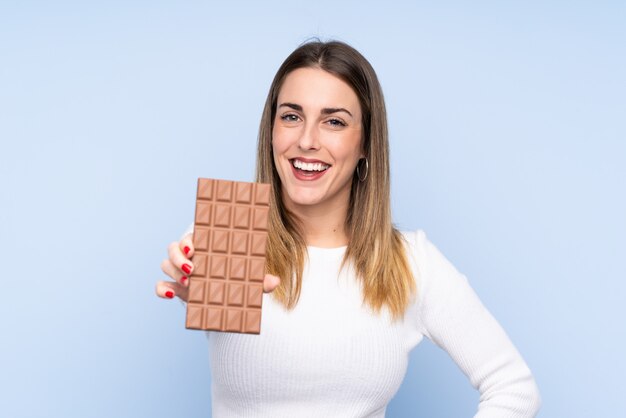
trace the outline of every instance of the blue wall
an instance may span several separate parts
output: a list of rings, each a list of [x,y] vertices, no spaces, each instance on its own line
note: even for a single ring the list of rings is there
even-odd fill
[[[210,417],[209,363],[205,336],[185,330],[182,305],[153,296],[168,242],[177,239],[192,220],[197,176],[252,180],[257,128],[264,99],[275,70],[292,49],[309,36],[345,40],[360,50],[376,68],[385,92],[390,120],[394,217],[401,229],[422,229],[468,279],[488,308],[503,325],[535,374],[545,403],[540,416],[554,418],[626,416],[624,362],[626,194],[626,9],[623,2],[449,2],[409,5],[378,2],[231,2],[226,6],[194,1],[77,2],[19,2],[0,2],[0,248],[3,266],[0,293],[0,415],[8,417]],[[388,408],[388,417],[470,417],[479,397],[448,356],[426,339],[413,353],[405,382]]]

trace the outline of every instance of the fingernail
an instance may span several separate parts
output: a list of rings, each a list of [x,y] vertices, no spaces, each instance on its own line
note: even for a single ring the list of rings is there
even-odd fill
[[[185,255],[189,255],[188,254],[190,250],[190,249],[187,245],[186,247],[185,245],[184,250]]]
[[[186,276],[183,276],[180,280],[181,284],[184,284],[182,285],[186,284],[186,283],[188,279]]]
[[[166,297],[171,299],[172,298],[174,297],[174,292],[172,291],[166,291],[165,294]]]
[[[182,270],[187,274],[190,274],[191,272],[191,266],[187,264],[183,264],[182,266]]]

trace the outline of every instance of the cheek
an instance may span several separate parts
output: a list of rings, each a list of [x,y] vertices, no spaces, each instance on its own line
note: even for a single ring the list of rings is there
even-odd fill
[[[288,150],[288,146],[286,142],[283,137],[274,130],[272,138],[272,153],[275,166],[281,176],[282,176],[281,172],[283,171],[282,165],[284,158],[280,157]]]
[[[361,136],[357,133],[349,136],[342,139],[337,146],[335,150],[337,156],[340,156],[342,159],[351,164],[357,162],[362,154]]]
[[[282,154],[287,152],[291,148],[294,143],[292,131],[279,128],[274,128],[272,134],[272,147],[274,155],[278,157]]]

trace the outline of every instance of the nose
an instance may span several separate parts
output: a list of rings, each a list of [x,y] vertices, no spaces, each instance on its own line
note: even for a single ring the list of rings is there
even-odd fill
[[[305,123],[298,142],[298,147],[302,150],[316,150],[320,148],[319,139],[319,133],[315,124],[313,123]]]

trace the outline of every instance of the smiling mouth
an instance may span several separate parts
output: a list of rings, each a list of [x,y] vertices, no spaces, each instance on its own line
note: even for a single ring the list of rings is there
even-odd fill
[[[305,173],[309,173],[322,172],[327,170],[330,166],[330,165],[320,162],[311,163],[302,161],[296,158],[290,160],[290,162],[294,168]]]

